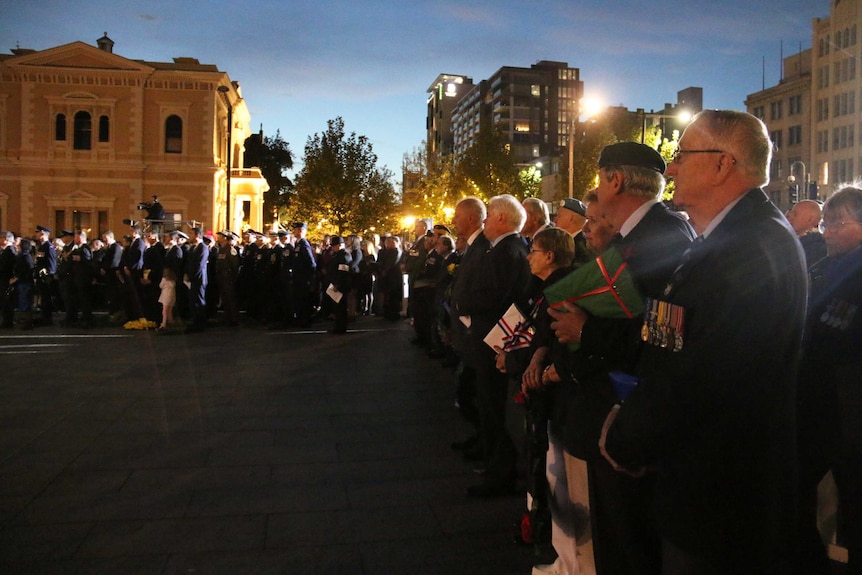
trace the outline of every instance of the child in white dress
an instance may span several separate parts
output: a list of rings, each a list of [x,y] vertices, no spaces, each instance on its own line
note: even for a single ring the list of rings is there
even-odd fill
[[[172,269],[165,268],[159,286],[161,289],[160,296],[158,301],[162,304],[162,322],[159,329],[165,329],[169,323],[173,323],[173,315],[172,311],[176,301],[176,276]]]

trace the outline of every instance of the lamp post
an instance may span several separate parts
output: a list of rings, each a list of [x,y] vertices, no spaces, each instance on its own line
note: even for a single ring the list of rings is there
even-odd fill
[[[685,110],[682,110],[675,114],[666,114],[651,112],[646,112],[642,109],[638,109],[638,111],[642,117],[641,143],[645,144],[646,123],[647,117],[660,120],[669,119],[674,119],[683,124],[687,124],[691,118],[691,113]],[[662,121],[662,131],[664,131],[664,126]]]
[[[807,195],[809,193],[810,181],[809,183],[810,173],[807,173],[805,164],[800,159],[792,163],[790,167],[790,174],[787,181],[791,188],[796,190],[796,200],[795,202],[791,191],[790,203],[793,204],[799,202],[799,195],[800,185],[796,183],[796,178],[794,175],[794,169],[798,164],[802,169],[802,182],[804,182],[804,190]]]
[[[230,89],[226,86],[222,85],[216,89],[224,96],[228,111],[227,116],[227,132],[226,139],[227,143],[226,158],[226,199],[225,222],[227,229],[232,229],[231,218],[231,166],[232,132],[232,106],[228,94]]]

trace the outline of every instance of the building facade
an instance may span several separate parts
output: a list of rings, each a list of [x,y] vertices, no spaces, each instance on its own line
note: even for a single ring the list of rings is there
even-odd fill
[[[451,155],[454,149],[454,134],[452,128],[452,114],[455,107],[460,100],[473,86],[472,79],[462,75],[440,74],[428,88],[426,127],[426,148],[429,156],[433,155],[439,158]]]
[[[528,68],[502,67],[489,78],[474,86],[455,106],[452,117],[454,141],[454,152],[457,156],[464,153],[474,142],[479,132],[485,125],[497,130],[507,139],[516,162],[520,164],[531,164],[544,157],[557,157],[564,151],[578,116],[578,104],[583,94],[583,85],[577,68],[570,68],[566,62],[541,61]]]
[[[770,172],[770,184],[764,188],[774,204],[786,211],[797,201],[809,197],[809,183],[815,183],[811,190],[816,189],[817,173],[808,171],[812,166],[811,142],[814,129],[812,121],[812,97],[811,50],[807,49],[783,59],[782,76],[779,84],[748,96],[745,103],[748,112],[763,120],[767,125],[774,148]]]
[[[43,50],[15,49],[11,55],[0,55],[0,227],[29,235],[37,224],[57,229],[83,228],[92,237],[110,229],[123,229],[123,220],[144,218],[137,206],[157,195],[170,219],[180,222],[199,221],[208,229],[263,227],[263,192],[268,188],[258,169],[240,169],[243,165],[243,143],[250,134],[250,117],[238,84],[215,66],[204,64],[193,58],[174,58],[174,62],[150,62],[128,59],[113,53],[113,42],[105,34],[94,46],[77,42]],[[231,156],[231,222],[225,221],[228,184],[226,158]],[[233,125],[228,127],[229,107]]]

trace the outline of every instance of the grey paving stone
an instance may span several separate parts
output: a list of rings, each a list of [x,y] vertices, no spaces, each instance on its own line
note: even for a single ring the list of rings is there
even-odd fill
[[[162,337],[113,329],[93,330],[86,339],[70,337],[58,328],[33,332],[45,341],[69,344],[46,360],[29,355],[14,364],[0,381],[0,573],[243,574],[490,574],[527,573],[535,558],[511,543],[512,527],[523,505],[522,497],[483,501],[467,500],[463,490],[480,479],[448,445],[471,432],[453,407],[454,376],[407,342],[410,326],[363,317],[355,325],[365,330],[336,338],[323,333],[270,332],[246,327],[235,333],[217,329],[195,336]],[[8,385],[7,374],[32,385]]]

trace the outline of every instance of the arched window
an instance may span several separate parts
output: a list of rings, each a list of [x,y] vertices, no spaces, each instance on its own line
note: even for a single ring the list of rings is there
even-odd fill
[[[92,122],[90,114],[84,111],[78,111],[74,117],[74,134],[73,147],[77,150],[90,150],[92,142]]]
[[[182,119],[175,115],[171,115],[166,119],[165,126],[165,153],[182,153],[182,138],[183,132]]]
[[[57,114],[55,121],[55,141],[66,141],[66,118],[65,114]]]
[[[98,142],[110,142],[110,124],[109,117],[105,115],[101,115],[99,120]]]

